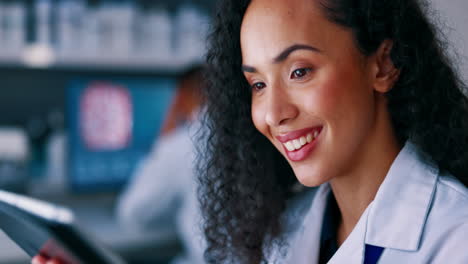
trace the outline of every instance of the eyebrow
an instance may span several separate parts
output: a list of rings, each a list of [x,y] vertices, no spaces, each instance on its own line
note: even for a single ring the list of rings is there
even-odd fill
[[[294,44],[285,49],[276,57],[273,60],[274,64],[279,63],[287,59],[289,55],[295,51],[300,50],[309,50],[315,52],[322,53],[320,52],[322,51],[315,47],[303,44]],[[252,73],[257,72],[257,69],[251,66],[243,65],[242,66],[242,71]]]
[[[274,63],[278,63],[283,61],[287,59],[288,56],[292,53],[297,50],[308,50],[320,53],[321,51],[317,48],[312,46],[301,44],[295,44],[287,48],[283,51],[275,58],[273,59]]]

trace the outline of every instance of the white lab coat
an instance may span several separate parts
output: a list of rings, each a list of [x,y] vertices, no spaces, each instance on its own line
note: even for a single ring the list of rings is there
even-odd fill
[[[426,162],[418,152],[417,147],[410,143],[407,143],[392,165],[374,200],[366,209],[354,229],[332,258],[328,263],[364,263],[364,250],[366,244],[377,246],[385,248],[378,264],[397,263],[468,263],[468,189],[453,176],[441,174],[436,167]],[[289,246],[283,252],[273,249],[270,254],[270,263],[310,264],[318,262],[320,246],[320,237],[324,212],[330,188],[328,183],[316,188],[312,189],[292,202],[284,217],[287,224],[287,242]]]

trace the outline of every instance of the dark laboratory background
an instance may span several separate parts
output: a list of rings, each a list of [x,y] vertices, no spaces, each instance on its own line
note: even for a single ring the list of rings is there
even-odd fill
[[[30,196],[68,207],[76,214],[80,228],[131,263],[167,263],[180,252],[182,247],[173,224],[165,223],[149,232],[131,232],[121,226],[115,218],[115,204],[119,194],[131,177],[137,165],[150,151],[158,136],[175,93],[180,76],[190,68],[202,65],[206,40],[215,0],[0,0],[0,189]],[[0,230],[0,264],[29,263],[29,257]]]

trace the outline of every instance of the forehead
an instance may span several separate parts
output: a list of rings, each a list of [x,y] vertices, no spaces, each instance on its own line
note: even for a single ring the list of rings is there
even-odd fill
[[[305,17],[309,17],[312,12],[317,12],[320,5],[320,0],[252,0],[246,12],[246,17],[249,17],[251,15],[266,15],[267,17],[271,17],[288,20],[296,18],[299,16],[305,15]]]
[[[241,30],[241,44],[243,59],[266,57],[273,57],[284,48],[293,44],[309,44],[321,49],[328,45],[334,36],[337,26],[327,19],[318,0],[253,0],[247,10],[242,23]]]

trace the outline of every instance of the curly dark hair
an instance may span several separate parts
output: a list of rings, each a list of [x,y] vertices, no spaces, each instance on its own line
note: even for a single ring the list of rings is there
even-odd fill
[[[286,206],[286,201],[296,195],[293,189],[297,181],[288,163],[267,139],[256,130],[251,119],[251,90],[241,71],[240,29],[243,17],[250,2],[246,0],[224,0],[219,3],[218,13],[215,18],[207,59],[208,84],[205,91],[206,113],[203,121],[205,132],[202,139],[203,149],[199,153],[198,165],[200,186],[199,193],[204,218],[204,230],[207,241],[206,260],[210,263],[263,263],[272,243],[285,244],[281,238],[282,228],[280,217]],[[467,186],[468,182],[468,101],[463,92],[465,86],[455,72],[446,52],[447,46],[442,35],[428,17],[433,14],[427,2],[415,0],[318,0],[329,20],[352,30],[357,47],[365,55],[372,55],[384,40],[389,39],[393,41],[391,57],[395,66],[400,70],[400,77],[390,92],[386,94],[393,125],[401,144],[408,140],[418,146],[441,170],[452,174]]]

